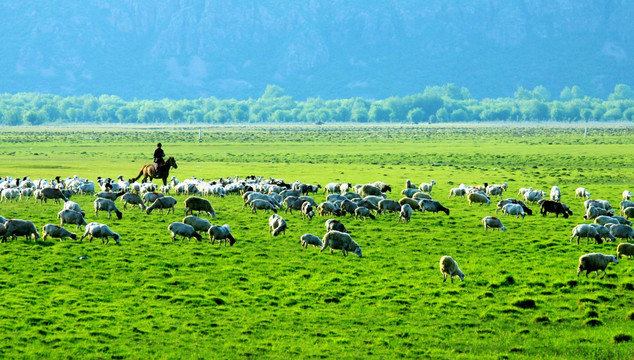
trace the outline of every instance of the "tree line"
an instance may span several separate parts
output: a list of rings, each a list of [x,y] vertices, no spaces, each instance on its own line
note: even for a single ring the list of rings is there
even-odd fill
[[[0,94],[0,124],[5,126],[66,124],[71,123],[136,124],[224,124],[247,123],[313,123],[317,124],[353,122],[358,123],[441,123],[519,121],[534,122],[553,121],[564,122],[595,121],[599,122],[634,121],[634,92],[629,85],[617,84],[607,100],[586,96],[578,86],[565,87],[556,100],[551,99],[551,94],[544,86],[538,86],[531,90],[519,87],[512,98],[487,98],[480,100],[473,99],[468,89],[451,84],[440,86],[430,86],[419,94],[375,100],[358,97],[354,98],[326,100],[319,97],[296,101],[277,85],[268,85],[261,98],[244,100],[208,98],[187,99],[138,100],[126,101],[115,95],[88,95],[64,97],[50,94],[32,93]]]

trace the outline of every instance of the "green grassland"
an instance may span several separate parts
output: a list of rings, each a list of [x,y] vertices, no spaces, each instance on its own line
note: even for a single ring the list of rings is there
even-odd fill
[[[477,359],[553,358],[632,359],[634,352],[634,260],[622,259],[618,265],[610,264],[604,280],[576,276],[578,257],[588,251],[615,254],[616,244],[570,244],[571,228],[584,221],[582,200],[573,198],[575,187],[584,186],[597,198],[609,200],[616,209],[624,189],[634,189],[634,162],[629,148],[634,141],[634,129],[628,126],[591,127],[585,139],[583,127],[393,126],[341,126],[203,127],[199,143],[198,128],[3,128],[0,134],[0,176],[41,178],[77,176],[88,178],[136,175],[141,165],[150,162],[155,143],[161,141],[168,156],[175,156],[179,168],[172,172],[178,179],[257,175],[323,185],[329,182],[366,183],[381,180],[393,186],[388,198],[398,200],[407,179],[415,183],[437,181],[431,195],[451,210],[451,215],[415,212],[410,224],[398,223],[394,214],[361,221],[348,216],[340,218],[363,249],[363,257],[300,247],[299,237],[306,232],[323,236],[325,218],[302,219],[298,213],[282,214],[290,225],[285,234],[274,238],[267,233],[269,213],[243,210],[241,197],[209,198],[218,214],[212,224],[229,224],[238,241],[232,248],[206,242],[171,240],[167,224],[183,220],[183,196],[178,196],[177,214],[145,213],[138,209],[125,209],[122,221],[94,215],[91,196],[72,196],[86,211],[86,220],[106,223],[122,236],[121,246],[99,242],[10,240],[0,245],[0,357],[7,358],[351,358],[454,358]],[[537,205],[529,205],[537,215],[522,218],[502,217],[508,232],[484,232],[480,219],[495,212],[495,206],[468,206],[466,199],[448,199],[449,189],[462,183],[473,185],[508,182],[506,197],[516,197],[520,186],[546,190],[557,184],[574,215],[567,219],[539,216]],[[0,204],[0,216],[32,220],[40,230],[45,223],[56,223],[61,204],[24,201]],[[466,275],[465,282],[443,283],[437,264],[442,255],[453,255]],[[325,201],[324,193],[317,194],[316,202]]]

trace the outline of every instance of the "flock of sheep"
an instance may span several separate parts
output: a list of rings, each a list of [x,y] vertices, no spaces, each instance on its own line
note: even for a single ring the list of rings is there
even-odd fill
[[[449,216],[450,211],[431,196],[436,181],[416,185],[407,179],[400,200],[387,199],[386,192],[392,192],[391,186],[379,181],[369,184],[331,183],[324,186],[305,184],[298,181],[288,184],[282,180],[251,176],[244,179],[237,177],[207,182],[193,178],[180,182],[173,176],[169,185],[158,188],[152,183],[129,183],[121,176],[114,180],[98,178],[97,183],[75,176],[71,178],[48,180],[0,178],[0,203],[33,197],[38,201],[63,201],[63,206],[57,215],[61,225],[47,224],[43,226],[43,238],[76,239],[77,235],[62,227],[67,224],[75,225],[77,230],[85,231],[79,240],[99,238],[107,245],[111,237],[118,244],[122,238],[105,224],[94,222],[86,223],[84,212],[77,203],[69,199],[76,194],[94,194],[95,217],[99,211],[107,211],[109,219],[113,211],[119,220],[123,215],[114,202],[118,197],[126,210],[127,205],[137,206],[149,214],[155,209],[174,213],[177,200],[168,193],[190,195],[184,202],[185,217],[182,221],[170,223],[168,227],[173,241],[178,237],[201,240],[205,232],[211,244],[223,241],[231,246],[236,242],[229,225],[213,226],[209,220],[200,217],[201,212],[213,219],[216,213],[206,196],[226,196],[230,194],[241,194],[244,203],[243,208],[255,213],[259,210],[273,213],[269,218],[269,235],[274,236],[284,234],[288,226],[286,220],[277,212],[292,213],[295,209],[305,220],[317,216],[329,217],[325,222],[326,233],[321,237],[308,233],[301,236],[300,241],[303,248],[312,245],[321,249],[341,250],[344,256],[352,252],[361,258],[362,250],[341,221],[334,218],[349,214],[358,219],[374,218],[389,213],[396,214],[399,222],[408,223],[415,212],[443,212]],[[495,212],[523,218],[533,214],[527,203],[540,205],[540,214],[544,216],[550,213],[567,218],[573,213],[561,199],[561,190],[554,185],[548,197],[545,191],[523,188],[518,191],[518,199],[502,197],[508,189],[508,183],[491,185],[486,184],[478,186],[461,186],[450,189],[449,196],[467,198],[468,204],[491,205],[491,198],[500,198]],[[590,200],[590,194],[584,187],[575,190],[575,197],[585,199],[585,220],[595,220],[590,224],[580,224],[573,229],[570,241],[584,237],[597,243],[622,239],[632,240],[634,232],[628,219],[634,216],[634,205],[630,191],[624,191],[620,215],[616,215],[610,203],[604,200]],[[623,242],[618,245],[616,256],[597,253],[586,254],[580,257],[577,274],[603,271],[603,277],[608,263],[618,263],[619,257],[634,255],[634,244]],[[3,242],[21,235],[36,240],[41,237],[35,225],[30,220],[8,219],[0,216],[0,234]],[[463,282],[465,275],[451,256],[443,256],[440,260],[440,269],[444,280],[458,276]],[[481,220],[485,230],[492,229],[507,230],[499,217],[487,216]],[[319,203],[312,197],[323,190],[326,200]]]

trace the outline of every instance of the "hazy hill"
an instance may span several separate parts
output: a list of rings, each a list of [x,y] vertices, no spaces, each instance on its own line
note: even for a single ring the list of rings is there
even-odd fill
[[[3,1],[0,5],[0,30],[3,35],[0,80],[0,92],[36,91],[63,95],[94,94],[114,94],[126,98],[196,98],[200,97],[237,98],[260,97],[267,84],[278,84],[297,100],[309,97],[337,98],[360,97],[378,98],[422,92],[426,86],[453,83],[468,88],[475,98],[511,96],[519,86],[530,89],[542,84],[556,97],[564,86],[579,85],[587,95],[606,97],[617,83],[632,83],[634,36],[634,2],[625,0],[587,1],[572,0],[546,1],[370,1],[350,0],[274,1],[270,0],[218,1],[79,1],[41,0],[37,1]]]

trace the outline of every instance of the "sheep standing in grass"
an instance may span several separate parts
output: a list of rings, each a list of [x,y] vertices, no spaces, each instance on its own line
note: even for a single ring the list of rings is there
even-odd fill
[[[634,218],[634,207],[627,207],[621,210],[621,215],[627,218],[627,219],[632,218]]]
[[[589,199],[591,195],[591,193],[587,191],[587,189],[583,187],[578,187],[575,191],[575,198]]]
[[[437,183],[433,180],[432,179],[430,183],[422,183],[419,185],[419,189],[423,192],[427,193],[431,193],[433,189],[433,186]]]
[[[491,216],[487,216],[482,219],[482,222],[486,231],[490,228],[494,229],[498,229],[503,232],[507,230],[508,229],[504,226],[499,218]]]
[[[302,219],[309,218],[307,219],[312,220],[312,217],[314,217],[315,213],[313,209],[313,206],[308,202],[304,202],[301,209]]]
[[[598,233],[605,242],[610,241],[614,242],[616,240],[615,238],[610,232],[609,228],[605,226],[600,224],[592,223],[593,224],[588,224],[593,227],[597,230]]]
[[[100,210],[109,212],[108,213],[108,218],[111,218],[111,212],[114,211],[116,215],[119,220],[122,219],[122,214],[117,208],[113,200],[108,199],[104,198],[98,198],[94,200],[95,215],[97,218],[98,214],[99,209]]]
[[[582,255],[579,259],[579,263],[577,271],[577,277],[582,271],[586,271],[586,278],[590,272],[596,271],[596,278],[598,276],[599,269],[603,271],[603,276],[600,278],[603,279],[606,274],[605,268],[606,269],[609,263],[613,263],[618,264],[619,262],[617,257],[613,255],[607,255],[599,253],[591,253]]]
[[[329,219],[325,221],[325,223],[326,231],[330,231],[334,230],[346,233],[350,232],[345,228],[344,224],[339,221],[340,220],[333,219]]]
[[[617,247],[617,258],[620,258],[619,259],[624,255],[631,259],[634,254],[634,244],[628,243],[620,243]]]
[[[34,240],[40,239],[40,235],[37,231],[36,227],[32,222],[28,220],[14,219],[10,219],[3,223],[4,229],[3,242],[5,242],[8,237],[16,238],[18,236],[25,236],[26,239],[32,238]]]
[[[80,239],[81,242],[86,236],[89,236],[89,242],[91,242],[93,238],[102,238],[102,244],[108,244],[111,237],[115,240],[116,244],[120,244],[120,236],[112,231],[107,225],[95,222],[91,222],[86,225],[85,232]]]
[[[379,211],[378,209],[378,214],[381,214],[387,212],[392,212],[398,215],[399,214],[401,210],[401,206],[397,201],[390,199],[384,199],[379,202],[378,205]]]
[[[401,204],[401,209],[406,203],[410,206],[413,211],[423,211],[423,209],[421,209],[421,205],[419,201],[419,200],[414,199],[406,197],[399,199],[398,203]]]
[[[182,236],[183,240],[186,238],[191,239],[193,237],[199,241],[202,240],[202,236],[196,232],[193,226],[180,222],[174,222],[168,225],[168,229],[171,233],[171,238],[174,242],[176,235]]]
[[[43,200],[45,203],[47,199],[53,199],[55,203],[58,203],[60,199],[64,201],[68,201],[68,197],[66,196],[62,190],[56,188],[48,187],[46,188],[42,188],[41,195],[42,193]]]
[[[462,282],[464,280],[465,274],[461,271],[456,261],[450,256],[442,256],[439,264],[441,273],[443,276],[443,282],[445,282],[448,276],[453,284],[453,277],[458,276]]]
[[[283,231],[284,235],[287,228],[287,224],[285,220],[279,215],[278,214],[274,214],[269,217],[269,233],[273,236],[277,236],[281,234]]]
[[[367,196],[383,196],[381,189],[373,185],[369,184],[364,184],[361,188],[359,192],[360,195],[365,198]]]
[[[192,226],[195,230],[196,231],[207,233],[209,229],[212,225],[207,219],[203,219],[197,216],[193,215],[189,215],[189,216],[184,217],[182,222],[185,224]]]
[[[416,185],[411,182],[410,179],[407,179],[405,185],[405,189],[416,189]]]
[[[467,195],[467,199],[470,207],[473,203],[479,203],[481,207],[482,204],[490,205],[490,201],[489,197],[483,194],[472,192]]]
[[[199,217],[201,211],[205,212],[209,216],[212,218],[215,218],[216,214],[214,209],[211,204],[208,200],[200,197],[190,196],[184,201],[185,209],[185,216],[189,213],[193,214],[194,211],[197,211]]]
[[[43,226],[43,240],[47,240],[46,239],[49,235],[53,238],[59,238],[61,242],[67,237],[69,237],[75,241],[77,237],[75,233],[72,233],[64,228],[53,224],[47,224]]]
[[[536,202],[543,199],[543,196],[545,196],[545,192],[540,190],[535,190],[533,191],[527,192],[524,194],[524,198],[526,202],[530,202],[534,204]]]
[[[462,188],[458,187],[460,188],[452,188],[450,189],[449,198],[454,197],[460,197],[464,198],[466,195],[466,188]]]
[[[632,227],[625,225],[621,224],[617,224],[610,227],[610,233],[616,238],[626,239],[631,241],[634,237],[634,230]]]
[[[218,240],[219,245],[223,239],[225,247],[228,239],[230,246],[233,246],[237,240],[232,236],[230,226],[226,224],[221,226],[211,226],[208,231],[210,239],[210,244],[214,244],[215,240]]]
[[[76,224],[76,229],[81,230],[83,226],[88,225],[82,213],[72,210],[62,210],[56,215],[60,220],[60,226],[64,226],[64,224]]]
[[[340,209],[336,208],[335,205],[329,202],[322,202],[317,208],[317,212],[319,216],[336,215],[337,217],[341,213]]]
[[[20,196],[20,191],[16,189],[12,188],[6,188],[1,191],[0,197],[0,201],[5,202],[6,204],[7,201],[12,202],[15,200],[17,201]]]
[[[362,250],[360,246],[353,240],[349,234],[335,230],[327,231],[322,240],[322,246],[319,252],[323,252],[327,247],[330,247],[330,253],[332,254],[334,250],[342,250],[343,255],[347,256],[348,252],[351,251],[360,257],[362,257]]]
[[[512,203],[504,205],[502,209],[503,215],[516,215],[516,218],[519,218],[520,215],[524,220],[525,214],[524,210],[522,206],[518,204],[510,204]]]
[[[450,215],[450,210],[441,205],[438,201],[434,200],[426,199],[421,199],[420,202],[421,211],[424,212],[433,212],[431,213],[443,212],[447,215]]]
[[[270,200],[256,199],[252,201],[251,202],[251,213],[257,213],[257,209],[265,211],[271,210],[275,213],[277,213],[277,207]]]
[[[532,215],[532,211],[523,201],[511,198],[507,199],[505,199],[498,202],[497,204],[496,215],[500,209],[501,210],[506,204],[517,204],[521,206],[523,210],[526,215]]]
[[[408,223],[410,221],[413,211],[412,207],[408,204],[405,204],[401,206],[401,208],[399,216],[399,221],[403,220],[404,223]]]
[[[626,190],[624,190],[622,194],[623,200],[628,200],[632,197],[632,193],[630,191]]]
[[[164,194],[155,192],[147,192],[142,195],[143,200],[147,206],[148,205],[153,204],[156,200],[156,199],[164,197]]]
[[[376,219],[376,217],[369,211],[371,210],[365,207],[357,207],[355,210],[355,219],[358,219],[359,217],[363,220],[365,220],[366,217],[370,217],[372,219]]]
[[[600,244],[603,243],[602,237],[601,237],[596,228],[588,224],[581,224],[572,229],[572,235],[570,241],[571,243],[576,236],[578,245],[581,237],[586,237],[587,243],[589,245],[589,238],[594,238],[596,244]]]
[[[595,217],[603,216],[614,215],[614,209],[606,210],[602,208],[593,206],[588,208],[585,215],[584,214],[584,219],[589,220],[597,218]]]
[[[313,245],[314,248],[323,246],[321,239],[317,236],[312,234],[306,233],[308,234],[303,234],[300,239],[301,239],[301,243],[302,247],[307,248],[309,244],[310,245]]]
[[[164,209],[168,209],[167,214],[171,213],[169,212],[175,213],[175,206],[177,201],[174,197],[168,196],[163,196],[165,197],[160,197],[155,200],[148,208],[147,206],[146,212],[148,215],[155,209],[159,209],[160,213]]]
[[[340,208],[341,210],[341,214],[343,215],[347,214],[354,215],[355,211],[358,206],[357,204],[346,198],[341,202]]]
[[[123,207],[125,211],[126,208],[128,203],[129,204],[133,206],[136,205],[142,210],[146,210],[146,206],[143,201],[143,200],[139,195],[131,193],[127,193],[121,196],[121,200],[123,203]]]

